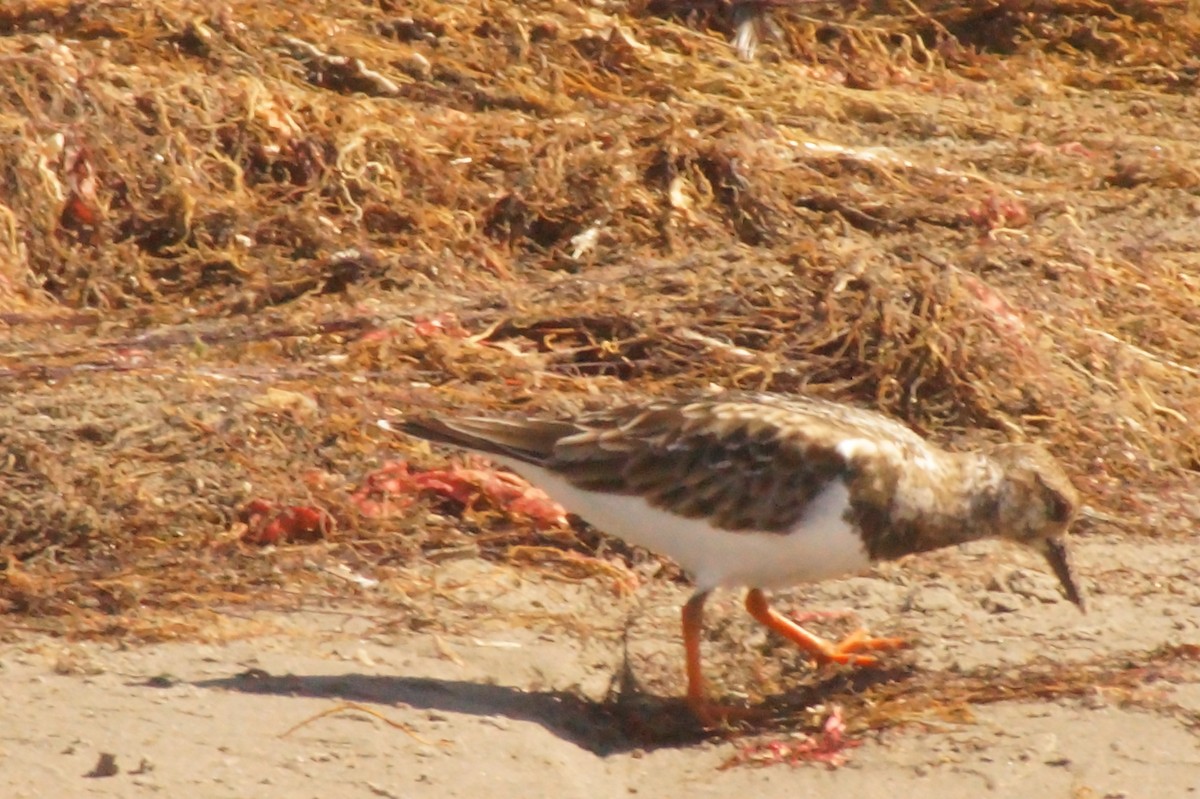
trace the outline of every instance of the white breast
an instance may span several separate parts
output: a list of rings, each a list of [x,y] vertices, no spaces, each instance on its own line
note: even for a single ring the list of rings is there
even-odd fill
[[[835,480],[812,500],[803,518],[790,533],[756,532],[733,532],[716,528],[703,519],[687,519],[653,507],[641,497],[583,491],[553,472],[521,462],[505,461],[508,466],[544,490],[567,509],[602,531],[671,558],[692,575],[699,589],[706,590],[718,587],[746,586],[770,589],[862,572],[871,565],[858,531],[843,518],[848,505],[848,489],[843,481]]]

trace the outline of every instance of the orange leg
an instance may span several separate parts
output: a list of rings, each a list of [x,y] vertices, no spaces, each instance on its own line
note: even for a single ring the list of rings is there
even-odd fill
[[[836,644],[811,633],[771,608],[762,589],[750,589],[746,595],[745,606],[748,612],[763,625],[790,640],[806,652],[818,663],[836,663],[863,666],[875,665],[879,660],[871,655],[857,654],[866,651],[892,650],[906,646],[906,641],[898,638],[871,638],[862,628]]]
[[[711,701],[707,695],[706,684],[702,671],[700,641],[703,622],[703,608],[708,595],[708,591],[701,591],[694,594],[684,606],[682,614],[683,635],[686,654],[686,670],[688,683],[687,700],[693,712],[705,727],[718,727],[736,721],[749,719],[755,715],[753,710],[722,705]]]

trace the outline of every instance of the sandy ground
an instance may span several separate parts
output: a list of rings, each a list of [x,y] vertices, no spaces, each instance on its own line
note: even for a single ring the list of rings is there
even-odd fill
[[[1128,541],[1097,534],[1081,539],[1077,559],[1091,586],[1092,610],[1084,616],[1058,597],[1033,558],[999,545],[983,544],[892,565],[867,576],[810,587],[779,596],[786,607],[853,607],[874,631],[906,635],[915,647],[892,658],[908,665],[888,682],[911,702],[926,685],[995,672],[1011,682],[1014,701],[958,702],[955,707],[915,710],[907,722],[860,734],[847,764],[838,769],[812,764],[721,767],[747,746],[789,740],[787,725],[707,736],[686,734],[656,741],[632,732],[620,708],[690,723],[673,696],[682,688],[679,634],[674,618],[687,586],[656,580],[623,597],[597,581],[569,583],[472,558],[440,564],[428,576],[439,587],[432,601],[398,612],[340,604],[288,613],[231,611],[215,620],[234,640],[132,647],[13,634],[0,651],[0,699],[7,721],[0,733],[0,791],[6,797],[91,796],[291,797],[642,796],[885,797],[900,795],[1043,797],[1186,797],[1200,791],[1200,681],[1195,659],[1199,595],[1193,547],[1172,541]],[[756,653],[783,657],[727,596],[712,603],[707,656],[720,692],[751,682]],[[1039,698],[1022,689],[1022,675],[1044,672],[1048,664],[1076,668],[1085,690]],[[854,698],[845,682],[823,681],[826,707]],[[612,698],[613,684],[625,670],[633,676],[635,698]],[[799,659],[782,692],[813,676]],[[851,728],[864,705],[850,701],[844,716]],[[96,770],[106,752],[116,767]]]

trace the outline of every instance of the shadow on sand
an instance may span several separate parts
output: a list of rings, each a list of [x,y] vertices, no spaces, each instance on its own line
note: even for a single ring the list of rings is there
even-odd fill
[[[448,679],[348,674],[334,676],[274,675],[256,668],[230,677],[195,682],[196,687],[267,695],[333,698],[348,701],[481,716],[496,716],[539,724],[557,736],[601,757],[638,749],[685,746],[711,739],[734,737],[744,733],[803,729],[805,709],[882,684],[906,680],[913,675],[912,669],[847,669],[771,698],[753,709],[763,715],[737,729],[706,730],[698,723],[682,699],[653,696],[638,689],[628,673],[618,675],[609,697],[599,703],[565,691],[529,691],[511,687]]]

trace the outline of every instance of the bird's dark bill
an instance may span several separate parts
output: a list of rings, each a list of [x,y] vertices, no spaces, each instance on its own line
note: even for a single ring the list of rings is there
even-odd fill
[[[1082,612],[1086,610],[1084,598],[1073,572],[1065,539],[1061,538],[1046,539],[1044,553],[1054,573],[1058,577],[1068,599],[1079,607]]]

